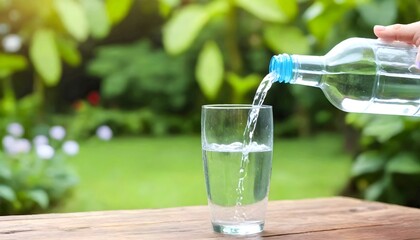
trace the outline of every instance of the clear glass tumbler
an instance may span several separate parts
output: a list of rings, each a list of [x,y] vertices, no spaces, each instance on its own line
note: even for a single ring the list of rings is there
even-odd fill
[[[272,110],[271,106],[233,105],[221,104],[219,105],[203,105],[202,110],[201,124],[202,152],[208,200],[214,231],[226,234],[239,235],[255,234],[263,231],[267,204],[272,163],[273,125]],[[256,118],[255,124],[253,133],[245,132],[250,114]]]

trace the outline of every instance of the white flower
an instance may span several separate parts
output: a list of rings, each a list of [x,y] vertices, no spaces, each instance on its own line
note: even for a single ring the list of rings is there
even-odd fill
[[[66,132],[64,128],[65,127],[59,126],[54,126],[50,129],[49,133],[51,137],[52,138],[57,140],[61,140],[65,137],[66,133]]]
[[[53,157],[55,153],[53,148],[49,145],[40,145],[36,146],[36,153],[39,158],[47,160],[52,158]]]
[[[15,150],[17,154],[22,153],[27,153],[29,152],[31,148],[31,144],[30,144],[29,140],[25,139],[17,139],[15,145]]]
[[[9,154],[10,155],[16,155],[22,153],[27,153],[30,151],[31,147],[31,146],[30,142],[26,139],[17,139],[13,137],[8,135],[9,136],[5,136],[2,141],[5,152]]]
[[[7,135],[3,137],[2,142],[4,148],[7,148],[15,143],[15,138],[9,135]]]
[[[72,156],[76,155],[79,151],[79,146],[77,142],[76,141],[68,140],[70,141],[66,141],[63,145],[62,148],[65,153],[71,156]]]
[[[33,140],[34,145],[38,146],[39,145],[47,145],[49,142],[48,138],[46,136],[42,135],[37,135]]]
[[[18,123],[15,122],[10,124],[7,127],[7,132],[14,137],[21,137],[23,135],[24,131],[24,129],[22,125]]]
[[[7,135],[2,139],[2,141],[3,147],[6,153],[7,152],[9,154],[13,154],[14,150],[14,148],[16,140],[13,136]]]
[[[10,34],[4,37],[2,42],[5,52],[15,52],[19,51],[22,45],[22,41],[20,36],[15,34]]]
[[[103,140],[107,141],[111,139],[113,135],[113,133],[110,127],[106,126],[107,125],[102,125],[97,129],[96,134],[101,140]]]

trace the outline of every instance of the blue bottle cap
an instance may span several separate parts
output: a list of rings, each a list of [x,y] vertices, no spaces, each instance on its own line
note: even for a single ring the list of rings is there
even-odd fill
[[[269,66],[269,71],[270,73],[274,73],[277,77],[276,81],[280,83],[285,82],[283,83],[288,83],[292,80],[293,76],[293,60],[290,54],[281,54],[272,57]]]

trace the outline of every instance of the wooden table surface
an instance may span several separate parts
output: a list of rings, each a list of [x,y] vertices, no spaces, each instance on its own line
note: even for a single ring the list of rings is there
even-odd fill
[[[14,216],[6,216],[0,217],[0,239],[23,239],[27,240],[40,239],[177,239],[238,239],[238,238],[221,235],[213,232],[210,224],[209,213],[207,206],[194,206],[175,208],[139,210],[110,211]],[[350,198],[335,197],[329,198],[288,201],[271,201],[268,206],[265,231],[258,235],[243,237],[239,239],[258,239],[262,238],[291,240],[298,239],[349,239],[353,240],[370,239],[378,240],[391,239],[420,239],[420,209],[416,209],[380,203],[363,201]]]

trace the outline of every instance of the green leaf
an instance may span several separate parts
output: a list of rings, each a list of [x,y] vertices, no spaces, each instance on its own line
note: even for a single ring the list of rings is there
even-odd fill
[[[26,192],[27,198],[31,200],[37,204],[37,205],[43,209],[45,209],[48,207],[49,203],[49,199],[48,195],[44,190],[38,189],[37,190],[33,190]]]
[[[356,113],[348,113],[345,120],[347,125],[348,124],[351,125],[357,128],[362,128],[366,125],[374,118],[375,118],[375,115],[370,114]]]
[[[79,41],[84,41],[87,39],[89,32],[88,24],[84,10],[79,2],[74,0],[55,0],[54,5],[58,15],[60,17],[61,21],[66,29],[73,37]]]
[[[196,4],[192,4],[183,8],[172,18],[167,22],[163,29],[163,40],[164,46],[167,52],[171,54],[177,54],[181,53],[189,48],[192,44],[201,30],[209,20],[209,15],[204,7]]]
[[[403,205],[406,203],[406,195],[403,193],[390,181],[386,188],[385,193],[386,198],[386,202],[394,204]]]
[[[274,22],[286,22],[288,19],[288,15],[284,13],[283,9],[282,9],[277,0],[236,0],[236,5],[242,8],[251,13],[257,17],[265,21]]]
[[[379,199],[384,193],[387,187],[390,183],[390,178],[386,176],[383,177],[383,178],[370,185],[366,190],[365,193],[365,199],[367,200],[374,201]]]
[[[18,71],[23,70],[27,67],[27,62],[24,56],[12,54],[6,54],[0,53],[0,70],[10,72],[14,72]]]
[[[397,116],[390,116],[378,115],[364,127],[363,132],[364,135],[369,136],[375,137],[380,142],[385,142],[394,136],[398,134],[404,130],[404,123],[401,117]]]
[[[217,15],[222,15],[227,13],[229,9],[230,6],[228,1],[224,0],[213,0],[206,5],[206,10],[210,18],[211,18]]]
[[[100,39],[105,37],[109,34],[110,30],[110,24],[108,18],[107,11],[103,1],[101,0],[83,0],[82,3],[86,12],[86,14],[87,20],[89,24],[89,28],[91,33],[94,38]]]
[[[101,93],[107,98],[113,98],[117,97],[121,95],[125,92],[127,88],[129,83],[129,79],[124,76],[120,74],[113,74],[108,77],[105,78],[101,87]]]
[[[102,59],[96,58],[96,59],[90,62],[87,69],[89,74],[93,76],[102,77],[100,78],[105,78],[111,74],[114,72],[112,71],[117,71],[121,68],[119,68],[119,64],[117,64],[111,60],[107,59]]]
[[[417,157],[412,154],[408,153],[399,153],[399,154],[390,159],[390,160],[387,164],[386,168],[387,172],[393,173],[410,174],[420,174],[420,163]]]
[[[0,79],[2,78],[6,78],[11,76],[13,74],[12,71],[4,69],[1,69],[0,67]]]
[[[106,0],[105,3],[106,9],[110,23],[114,25],[118,23],[126,17],[133,3],[133,0]]]
[[[357,157],[355,162],[353,165],[351,172],[353,177],[361,176],[362,175],[377,172],[383,169],[385,164],[386,160],[384,156],[375,151],[369,151],[361,154]]]
[[[313,91],[314,89],[301,85],[294,85],[290,86],[290,91],[291,93],[294,97],[299,105],[307,109],[311,109],[315,106],[314,104],[317,100],[319,96],[320,95],[314,94],[317,93]]]
[[[54,33],[50,30],[46,29],[40,29],[35,32],[30,45],[29,54],[31,60],[37,72],[45,82],[49,86],[53,86],[57,84],[61,75],[61,64],[59,56],[54,37]]]
[[[346,3],[349,1],[342,1],[338,3],[335,1],[316,2],[309,7],[304,13],[303,17],[307,22],[308,28],[311,33],[318,39],[322,41],[329,35],[333,28],[343,17],[348,10],[352,8],[352,3]]]
[[[1,186],[0,184],[0,198],[2,198],[8,201],[8,202],[12,202],[16,200],[16,195],[13,189],[10,187],[6,185],[2,184]]]
[[[242,93],[246,93],[252,90],[255,90],[261,81],[261,76],[254,74],[249,75],[245,77],[241,77],[238,75],[232,72],[230,72],[227,76],[227,80],[236,91],[238,91]]]
[[[172,10],[173,9],[180,5],[181,1],[182,0],[158,0],[159,4],[159,11],[161,15],[165,17],[169,16],[169,15]]]
[[[57,47],[60,55],[63,59],[65,62],[71,66],[78,66],[81,62],[81,56],[79,50],[77,49],[77,45],[73,40],[57,37],[56,40]]]
[[[263,34],[264,39],[267,44],[274,52],[279,53],[284,52],[292,54],[308,54],[310,51],[309,42],[307,38],[299,28],[291,26],[284,26],[272,25],[265,28]]]
[[[0,167],[0,178],[4,180],[7,180],[11,178],[12,176],[12,172],[11,170],[7,165],[3,164]]]
[[[223,58],[222,54],[216,43],[212,41],[210,41],[205,44],[198,57],[198,60],[195,74],[199,85],[205,96],[210,99],[215,99],[220,88],[222,84],[223,80],[224,71]]]
[[[40,94],[34,93],[26,95],[24,97],[20,98],[18,102],[18,106],[17,106],[20,112],[27,114],[30,114],[38,110],[35,109],[39,109],[41,105],[42,100]]]
[[[389,25],[395,22],[398,14],[398,8],[397,4],[395,0],[373,0],[371,1],[367,1],[367,3],[358,5],[358,10],[363,19],[367,24],[372,26],[377,24],[384,25]]]
[[[285,15],[287,15],[288,20],[289,19],[292,19],[296,17],[298,13],[299,8],[298,7],[298,1],[293,1],[277,0],[277,3],[280,8]]]
[[[227,82],[231,85],[234,92],[233,97],[233,102],[236,103],[242,103],[245,97],[245,95],[251,91],[255,91],[255,90],[261,81],[261,76],[254,74],[249,75],[245,77],[242,77],[232,72],[231,72],[227,74],[227,79],[226,77]]]

